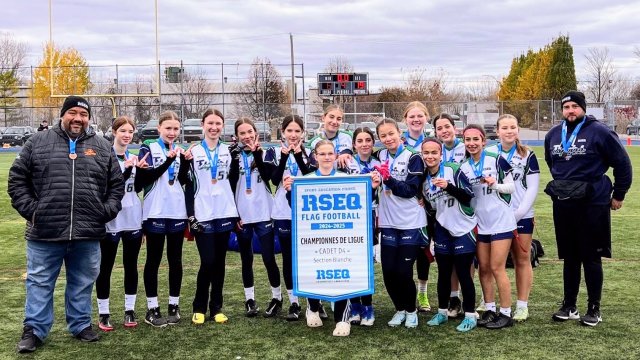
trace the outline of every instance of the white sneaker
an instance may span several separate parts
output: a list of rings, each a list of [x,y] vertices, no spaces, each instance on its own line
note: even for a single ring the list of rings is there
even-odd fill
[[[323,323],[320,317],[318,312],[312,312],[308,307],[306,310],[306,316],[307,326],[310,327],[319,327],[323,325]]]
[[[405,320],[407,315],[406,311],[397,311],[392,318],[388,323],[389,326],[393,327],[401,325]]]
[[[484,300],[482,300],[476,309],[477,312],[483,312],[487,311],[487,309]]]
[[[408,312],[406,313],[406,317],[405,326],[408,328],[416,328],[418,325],[418,315],[417,310],[413,312]]]

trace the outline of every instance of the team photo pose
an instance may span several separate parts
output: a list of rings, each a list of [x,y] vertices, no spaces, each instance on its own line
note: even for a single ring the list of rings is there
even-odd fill
[[[486,310],[477,324],[494,330],[514,325],[511,316],[511,300],[510,283],[506,271],[506,261],[517,226],[513,211],[510,207],[511,195],[515,189],[511,172],[511,167],[505,159],[497,154],[485,152],[486,138],[484,129],[476,125],[468,125],[463,132],[465,146],[470,157],[460,167],[469,180],[474,194],[471,205],[475,211],[478,223],[477,232],[477,257],[479,265],[479,273]],[[497,285],[500,298],[500,310],[496,313],[495,294],[493,284],[494,279]]]
[[[378,217],[378,224],[381,234],[381,255],[384,284],[397,311],[387,325],[394,327],[404,323],[407,328],[414,328],[418,326],[418,318],[416,304],[416,285],[413,279],[413,267],[420,248],[425,246],[425,239],[421,231],[427,224],[425,211],[418,201],[418,195],[424,170],[424,164],[419,154],[404,146],[397,123],[391,119],[382,119],[377,124],[376,132],[384,147],[375,154],[382,164],[377,169],[383,181],[379,194]]]
[[[508,162],[512,169],[512,174],[515,186],[510,205],[514,213],[517,223],[518,239],[512,243],[511,252],[513,259],[516,277],[517,301],[513,317],[516,322],[524,321],[529,317],[528,306],[529,295],[533,282],[533,271],[530,257],[532,238],[534,227],[534,212],[533,207],[538,192],[540,173],[537,157],[531,150],[520,143],[518,121],[513,115],[505,114],[499,117],[497,121],[497,134],[500,140],[498,144],[487,147],[487,152],[499,154]]]
[[[280,283],[280,273],[275,256],[274,230],[271,215],[273,200],[269,179],[275,168],[272,163],[265,162],[263,157],[265,153],[261,147],[257,135],[257,129],[253,121],[245,117],[241,117],[234,124],[235,134],[238,140],[238,145],[233,157],[229,174],[229,179],[240,217],[235,230],[239,245],[242,267],[242,278],[245,295],[245,309],[247,318],[257,316],[259,309],[255,300],[255,295],[253,265],[253,238],[255,234],[259,241],[262,259],[266,269],[271,289],[271,300],[268,304],[264,313],[264,317],[273,317],[277,315],[282,307],[282,297]]]
[[[422,192],[425,199],[427,212],[434,215],[428,221],[434,220],[434,233],[432,237],[438,269],[438,311],[427,324],[431,326],[436,326],[446,323],[449,317],[451,284],[451,277],[453,270],[457,269],[464,299],[463,307],[465,315],[464,319],[456,329],[462,332],[470,331],[476,327],[475,300],[475,287],[469,271],[476,253],[476,242],[474,230],[477,224],[474,211],[469,204],[474,195],[466,175],[459,170],[459,165],[455,163],[444,163],[442,157],[442,143],[436,139],[426,139],[422,144],[422,156],[426,166]]]
[[[144,188],[143,211],[143,231],[146,238],[147,254],[144,270],[144,281],[148,310],[145,317],[145,322],[155,327],[162,327],[180,322],[179,301],[183,274],[182,257],[183,239],[187,221],[184,192],[182,187],[188,180],[188,163],[182,158],[183,149],[174,143],[180,132],[180,119],[174,111],[166,111],[160,115],[158,128],[159,138],[144,143],[141,147],[138,155],[140,159],[145,158],[149,167],[155,169],[165,169],[161,171],[142,172],[136,176],[136,180]],[[158,272],[164,249],[165,237],[167,245],[167,258],[169,266],[169,297],[168,314],[166,318],[161,315],[158,299]]]
[[[346,161],[352,157],[352,138],[351,133],[341,130],[340,129],[344,116],[344,112],[340,106],[335,104],[333,104],[326,107],[323,113],[322,119],[322,133],[316,136],[309,141],[308,147],[313,150],[318,142],[323,139],[330,140],[334,145],[338,154],[337,161],[337,165],[344,167],[346,166]],[[311,163],[315,166],[316,164],[312,151],[311,157],[312,159]]]
[[[202,123],[204,138],[201,143],[190,147],[187,156],[190,160],[190,178],[186,185],[186,208],[189,219],[189,227],[194,235],[200,259],[200,265],[197,276],[193,308],[192,324],[204,324],[208,306],[211,320],[217,323],[225,323],[229,318],[222,312],[223,302],[223,289],[225,277],[225,264],[230,234],[237,222],[238,218],[235,201],[229,178],[229,172],[232,160],[232,155],[227,144],[222,143],[220,139],[224,126],[224,118],[222,113],[216,109],[207,109],[202,116]]]

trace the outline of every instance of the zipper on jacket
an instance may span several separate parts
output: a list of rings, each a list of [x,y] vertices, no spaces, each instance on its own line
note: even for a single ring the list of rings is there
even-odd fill
[[[70,242],[72,240],[73,228],[74,203],[75,187],[75,159],[73,159],[72,162],[72,185],[71,192],[72,190],[71,199],[71,204],[70,225],[70,233],[69,238]]]

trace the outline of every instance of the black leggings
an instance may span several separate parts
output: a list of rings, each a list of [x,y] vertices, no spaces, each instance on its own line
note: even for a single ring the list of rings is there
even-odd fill
[[[430,250],[418,247],[417,251],[418,251],[416,259],[416,268],[417,276],[419,280],[427,281],[429,276],[430,264],[425,252]]]
[[[339,300],[334,303],[334,320],[336,323],[341,322],[347,322],[350,316],[350,308],[348,305],[348,300]],[[321,304],[319,299],[308,298],[309,307],[312,312],[318,312],[320,308]]]
[[[458,275],[463,297],[463,310],[468,313],[473,313],[475,308],[475,287],[469,270],[475,256],[475,253],[466,253],[464,254],[454,255],[436,254],[436,258],[438,267],[438,282],[437,286],[439,306],[440,309],[448,309],[451,289],[451,279],[452,271],[455,269]]]
[[[397,311],[415,312],[416,308],[415,300],[417,295],[416,286],[413,277],[413,266],[419,249],[419,245],[402,245],[397,247],[381,244],[381,257],[383,277],[386,289]]]
[[[130,295],[137,294],[138,281],[137,262],[142,240],[142,231],[137,231],[135,236],[130,235],[135,232],[127,231],[120,233],[123,245],[124,288],[125,294]],[[100,242],[101,256],[100,272],[96,282],[96,291],[98,299],[108,299],[110,295],[110,279],[118,248],[119,240],[115,242],[108,233]]]
[[[584,274],[588,296],[588,304],[599,307],[601,299],[603,283],[603,271],[601,258],[597,256],[587,257],[582,257],[578,254],[568,253],[564,260],[563,272],[564,288],[564,300],[566,305],[576,305],[581,278],[581,265],[584,269]]]
[[[146,232],[147,256],[144,271],[144,280],[146,295],[148,297],[158,297],[158,272],[161,261],[164,248],[165,236],[167,241],[167,259],[169,267],[169,295],[173,297],[179,297],[180,295],[183,272],[182,259],[182,252],[184,232],[180,231],[174,233],[162,234]]]
[[[266,269],[270,285],[275,288],[280,286],[280,272],[275,258],[274,239],[274,234],[271,230],[270,232],[259,237],[262,259]],[[248,237],[242,236],[247,233],[237,231],[236,235],[238,239],[239,246],[242,265],[242,273],[243,287],[248,288],[254,286],[253,259],[253,250],[252,243],[254,230],[251,230]],[[253,224],[243,225],[250,226]]]
[[[206,313],[207,305],[209,301],[209,308],[212,316],[221,311],[223,303],[223,289],[225,277],[225,263],[230,231],[215,233],[200,233],[196,234],[195,238],[200,258],[200,267],[197,276],[196,292],[193,302],[193,313]]]
[[[290,233],[283,236],[281,231],[279,235],[279,240],[281,248],[282,260],[282,271],[286,288],[288,290],[293,290],[292,264],[292,239]]]
[[[355,297],[350,299],[350,303],[353,304],[360,304],[364,306],[372,306],[372,295],[363,295],[365,296]]]

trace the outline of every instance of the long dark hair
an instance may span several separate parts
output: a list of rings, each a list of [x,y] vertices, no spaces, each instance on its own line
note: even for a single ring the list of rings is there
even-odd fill
[[[371,138],[373,143],[375,143],[375,136],[372,130],[367,127],[359,127],[354,130],[352,138],[352,147],[355,153],[355,149],[356,139],[359,134],[364,133],[368,134]]]
[[[283,118],[283,120],[281,126],[281,139],[282,139],[285,129],[293,122],[294,122],[300,127],[302,131],[301,136],[304,132],[304,122],[300,116],[298,115],[288,115]],[[304,146],[302,146],[302,154],[308,164],[309,162],[309,158],[304,148]],[[303,141],[303,139],[300,140]]]

